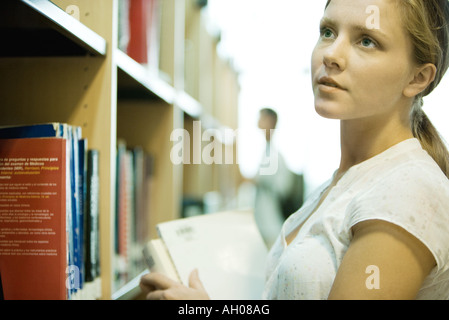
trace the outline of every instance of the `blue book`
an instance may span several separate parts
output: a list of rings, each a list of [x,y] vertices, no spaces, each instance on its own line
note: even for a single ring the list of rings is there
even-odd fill
[[[31,138],[41,138],[56,137],[65,138],[66,131],[67,129],[65,124],[59,123],[47,123],[45,124],[24,125],[16,126],[8,126],[0,127],[0,139],[8,139]]]
[[[81,287],[82,289],[85,282],[85,270],[86,248],[86,217],[87,185],[86,187],[87,179],[87,152],[88,148],[87,143],[87,139],[80,139],[79,142],[79,198],[78,198],[80,214],[80,229],[79,227],[81,245],[80,248],[80,275]]]

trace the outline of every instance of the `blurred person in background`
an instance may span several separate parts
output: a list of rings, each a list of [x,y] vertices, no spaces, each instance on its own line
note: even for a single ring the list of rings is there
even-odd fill
[[[279,234],[286,217],[283,211],[283,200],[287,198],[291,193],[294,183],[295,176],[287,167],[284,158],[276,147],[273,142],[273,138],[278,120],[278,115],[272,108],[262,108],[259,113],[258,128],[261,129],[266,141],[265,149],[258,172],[253,181],[256,187],[256,192],[254,210],[254,214],[257,225],[268,248],[271,248]]]

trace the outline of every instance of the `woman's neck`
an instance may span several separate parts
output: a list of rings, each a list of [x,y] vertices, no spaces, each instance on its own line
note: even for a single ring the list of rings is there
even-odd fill
[[[339,170],[340,176],[351,167],[358,164],[379,154],[400,142],[414,137],[410,128],[409,121],[395,121],[392,117],[391,121],[386,121],[370,119],[366,119],[346,120],[341,120],[340,126],[341,142],[341,158]]]

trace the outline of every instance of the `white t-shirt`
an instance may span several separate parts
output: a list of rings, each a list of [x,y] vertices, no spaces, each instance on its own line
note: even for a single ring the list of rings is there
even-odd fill
[[[352,239],[351,228],[360,221],[376,219],[387,221],[403,228],[422,242],[432,252],[437,264],[425,280],[416,299],[449,299],[449,181],[435,162],[422,148],[417,139],[409,139],[398,144],[378,155],[350,168],[332,189],[318,209],[307,219],[318,203],[321,196],[330,185],[331,179],[323,185],[310,197],[303,207],[286,221],[279,236],[269,254],[267,264],[267,281],[264,293],[264,299],[327,299],[338,269]],[[306,220],[293,241],[287,246],[285,237]]]

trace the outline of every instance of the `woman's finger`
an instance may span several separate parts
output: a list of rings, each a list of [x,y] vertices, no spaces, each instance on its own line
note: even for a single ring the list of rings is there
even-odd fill
[[[196,292],[195,299],[206,300],[210,300],[210,298],[203,284],[200,279],[198,271],[198,269],[194,269],[191,273],[189,277],[189,287],[195,290]]]
[[[205,291],[205,289],[199,277],[198,270],[199,269],[196,269],[192,271],[189,277],[189,287],[196,289]]]
[[[147,294],[146,297],[147,300],[166,300],[165,297],[165,291],[163,290],[155,290],[157,291],[153,291]]]
[[[144,293],[148,293],[152,291],[156,290],[156,288],[152,286],[148,285],[143,282],[142,283],[142,278],[139,284],[139,285],[141,289]]]
[[[169,288],[177,284],[179,284],[166,276],[160,273],[154,273],[154,272],[145,275],[141,277],[141,284],[144,284],[143,285],[151,288],[164,290]]]

